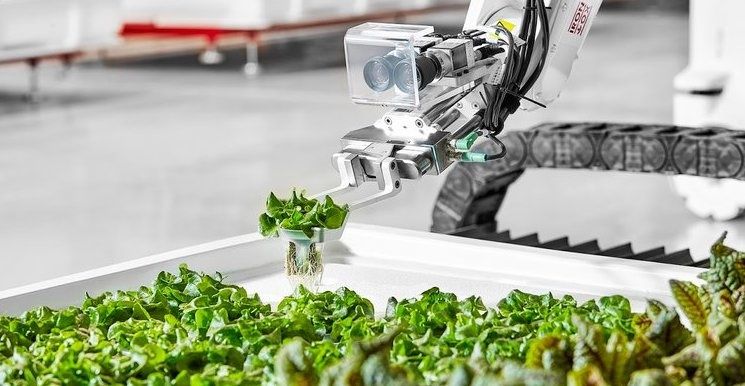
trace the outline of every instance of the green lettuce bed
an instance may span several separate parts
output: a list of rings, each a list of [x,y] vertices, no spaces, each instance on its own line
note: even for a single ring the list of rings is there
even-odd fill
[[[651,299],[645,313],[633,314],[627,298],[611,296],[580,304],[569,296],[535,295],[514,291],[496,305],[486,305],[477,297],[462,299],[433,287],[416,299],[390,300],[384,316],[376,318],[372,303],[347,288],[316,294],[301,289],[295,296],[285,298],[274,309],[240,287],[225,283],[220,275],[208,276],[182,267],[177,274],[161,272],[150,287],[86,297],[81,306],[57,310],[41,307],[18,317],[0,317],[0,383],[10,385],[478,385],[729,385],[745,382],[745,255],[716,242],[712,249],[712,268],[702,275],[706,285],[673,281],[670,287],[693,330],[685,328],[675,310]]]

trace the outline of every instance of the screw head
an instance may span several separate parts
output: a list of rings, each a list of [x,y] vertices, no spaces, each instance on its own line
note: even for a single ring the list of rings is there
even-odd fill
[[[390,117],[386,117],[384,120],[385,123],[390,126],[391,124],[392,126],[392,121]]]
[[[424,123],[421,119],[417,119],[415,122],[416,127],[420,128],[424,127]]]

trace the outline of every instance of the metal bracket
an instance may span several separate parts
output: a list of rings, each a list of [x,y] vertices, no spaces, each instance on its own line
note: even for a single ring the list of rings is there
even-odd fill
[[[358,174],[361,172],[361,167],[355,168],[354,163],[356,162],[359,166],[359,160],[357,160],[357,155],[349,153],[336,153],[333,157],[337,167],[340,177],[340,184],[334,188],[320,193],[311,197],[316,199],[331,195],[343,193],[359,186],[360,180],[362,180],[361,175]]]
[[[401,180],[397,164],[395,158],[391,157],[387,157],[380,162],[380,168],[376,170],[376,179],[381,187],[381,190],[375,194],[350,204],[350,210],[355,210],[378,202],[397,195],[401,190]]]
[[[379,192],[349,204],[350,210],[355,210],[397,195],[401,190],[401,179],[398,165],[396,159],[392,157],[387,157],[382,159],[375,168],[375,179],[379,187]],[[333,195],[345,193],[354,188],[359,187],[360,183],[366,180],[358,155],[349,153],[338,153],[334,155],[340,175],[340,185],[335,188],[328,190],[313,196],[313,198],[319,199],[329,195]]]

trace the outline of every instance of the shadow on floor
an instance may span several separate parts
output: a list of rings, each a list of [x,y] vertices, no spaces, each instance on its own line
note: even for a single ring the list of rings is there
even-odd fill
[[[344,66],[343,32],[310,38],[295,39],[279,42],[271,42],[260,47],[259,55],[262,71],[270,73],[296,72],[333,67]],[[197,52],[192,52],[169,55],[169,56],[110,62],[105,64],[110,67],[146,68],[151,69],[173,69],[202,71],[207,70],[219,72],[229,72],[242,71],[243,67],[246,62],[246,52],[242,47],[232,49],[221,49],[220,51],[224,56],[222,63],[211,65],[206,65],[199,62],[199,56]]]
[[[37,97],[31,98],[30,94],[26,91],[14,91],[0,90],[0,115],[5,116],[33,112],[43,109],[50,108],[58,108],[75,107],[81,105],[107,104],[113,101],[127,98],[131,96],[131,93],[116,92],[96,92],[92,91],[84,92],[78,92],[71,90],[66,92],[54,91],[45,91],[43,87]]]

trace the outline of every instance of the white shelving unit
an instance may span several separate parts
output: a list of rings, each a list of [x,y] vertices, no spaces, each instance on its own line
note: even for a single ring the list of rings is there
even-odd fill
[[[30,97],[35,98],[38,88],[36,63],[41,60],[58,57],[66,59],[75,54],[115,44],[118,40],[118,34],[121,27],[121,0],[1,0],[0,5],[0,63],[27,61],[31,65],[30,80]]]
[[[117,42],[119,30],[121,26],[120,11],[120,0],[1,0],[0,5],[0,62],[7,62],[74,52],[108,45]]]
[[[337,17],[352,16],[375,12],[423,8],[448,1],[436,0],[413,0],[409,1],[391,0],[213,0],[124,0],[124,9],[125,21],[129,23],[149,23],[159,26],[175,27],[180,26],[246,29],[263,28],[276,24],[291,23]]]
[[[217,64],[223,59],[219,49],[219,40],[226,35],[242,35],[245,39],[247,61],[244,70],[247,75],[255,75],[260,72],[259,47],[267,35],[289,37],[294,34],[304,36],[317,30],[327,31],[331,28],[347,28],[352,25],[371,20],[392,19],[399,20],[411,15],[418,15],[467,5],[467,0],[272,0],[212,0],[207,2],[203,0],[123,0],[125,13],[124,37],[141,36],[156,39],[158,35],[167,39],[201,36],[204,40],[200,60],[205,64]]]

